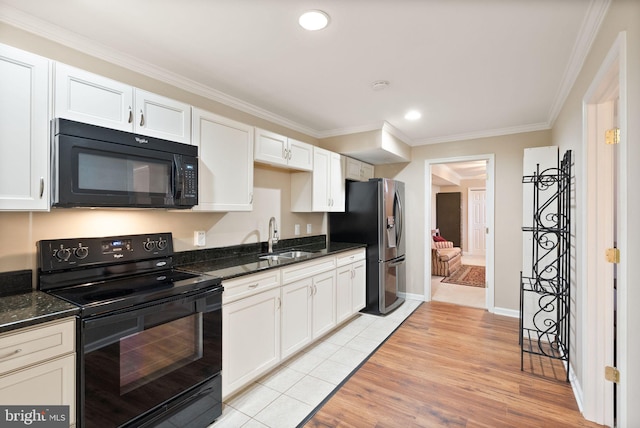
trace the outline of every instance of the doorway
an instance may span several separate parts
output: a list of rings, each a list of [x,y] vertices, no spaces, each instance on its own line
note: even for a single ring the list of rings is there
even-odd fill
[[[436,193],[450,191],[464,191],[464,214],[461,226],[462,232],[462,265],[485,265],[485,281],[486,287],[470,291],[471,293],[481,291],[479,306],[493,312],[494,302],[494,294],[493,281],[494,276],[493,263],[494,258],[493,239],[493,224],[494,214],[493,210],[494,190],[494,154],[448,158],[427,160],[425,170],[425,199],[426,203],[425,212],[425,301],[441,300],[459,304],[477,305],[463,301],[458,301],[454,284],[442,284],[442,277],[432,276],[432,229],[436,224]],[[475,220],[484,220],[484,225],[476,228],[475,233],[482,231],[485,250],[484,254],[472,253],[470,246],[474,240],[468,236],[475,231],[469,225],[469,192],[484,190],[484,202],[485,208],[482,217]],[[458,167],[476,167],[482,165],[483,175],[482,180],[469,181],[470,185],[457,185],[455,179],[451,180],[451,172],[446,172],[457,168],[446,168],[454,165]],[[441,181],[442,176],[449,176],[449,180]],[[460,286],[462,290],[476,287]],[[473,301],[478,302],[477,296]]]

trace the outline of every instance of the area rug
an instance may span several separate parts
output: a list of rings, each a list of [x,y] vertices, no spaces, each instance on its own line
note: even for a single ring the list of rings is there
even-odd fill
[[[446,283],[485,288],[485,267],[482,266],[463,265],[451,275],[442,279],[441,282]]]

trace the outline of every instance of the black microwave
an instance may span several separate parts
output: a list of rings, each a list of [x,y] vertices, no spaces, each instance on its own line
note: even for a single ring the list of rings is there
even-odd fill
[[[161,208],[186,209],[198,204],[198,147],[194,146],[58,118],[52,121],[51,174],[51,203],[53,207]]]

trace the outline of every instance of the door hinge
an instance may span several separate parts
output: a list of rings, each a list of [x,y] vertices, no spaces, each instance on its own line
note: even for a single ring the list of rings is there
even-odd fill
[[[605,366],[605,379],[610,382],[619,383],[620,379],[620,373],[618,369],[614,367],[609,366]]]
[[[612,128],[614,129],[610,129],[605,132],[605,143],[608,145],[614,145],[619,143],[620,139],[620,129],[618,128]]]
[[[606,251],[606,261],[609,263],[613,263],[617,264],[620,263],[620,250],[617,248],[608,248]]]

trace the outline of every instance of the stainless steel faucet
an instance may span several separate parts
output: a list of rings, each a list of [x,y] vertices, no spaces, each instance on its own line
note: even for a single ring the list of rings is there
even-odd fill
[[[277,223],[275,217],[271,217],[269,221],[268,244],[268,253],[272,253],[273,251],[273,244],[278,242],[279,237],[277,227],[278,229]]]

